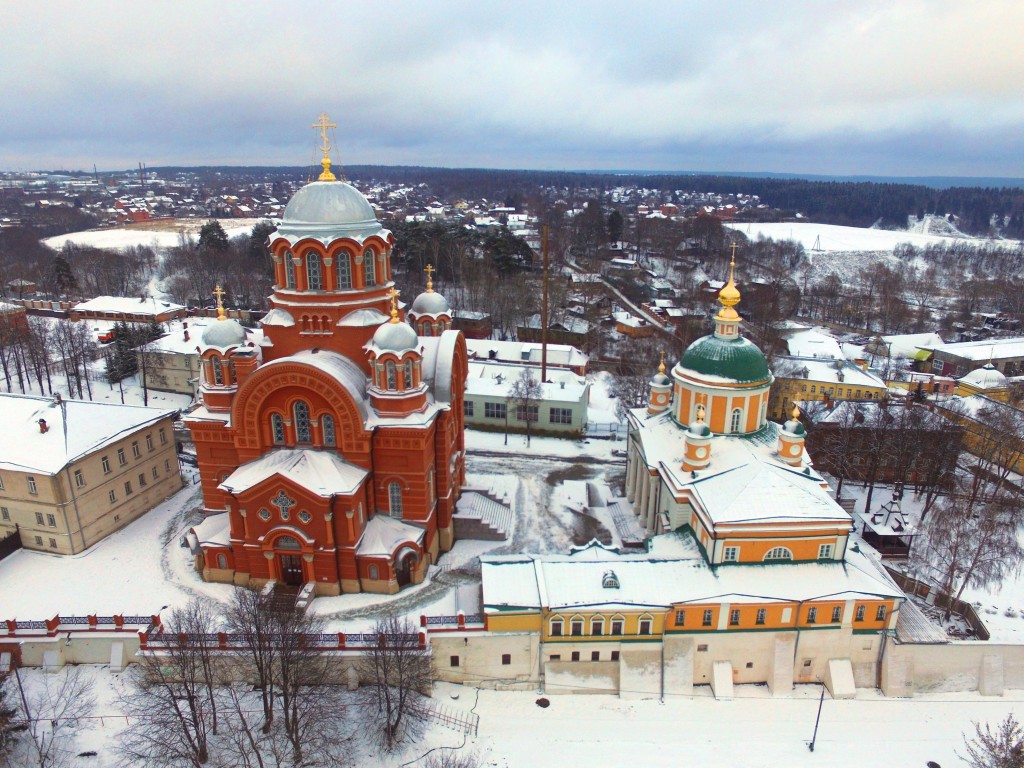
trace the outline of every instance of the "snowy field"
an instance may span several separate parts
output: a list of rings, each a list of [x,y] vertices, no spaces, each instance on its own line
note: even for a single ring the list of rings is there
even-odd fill
[[[108,249],[121,249],[133,246],[149,246],[155,249],[169,248],[178,245],[180,234],[184,233],[197,238],[200,228],[210,219],[180,219],[164,221],[148,222],[120,227],[81,231],[48,238],[41,241],[46,245],[56,250],[61,249],[68,241],[77,245]],[[242,234],[249,234],[253,226],[265,219],[218,219],[229,239]]]
[[[955,236],[903,231],[853,227],[805,222],[787,222],[783,223],[726,223],[726,227],[742,233],[753,241],[761,237],[777,241],[792,240],[802,244],[806,251],[811,252],[817,249],[823,252],[891,252],[897,245],[908,243],[918,248],[938,244],[949,244],[956,241],[966,242],[977,245],[998,244],[1007,247],[1017,247],[1017,241],[996,241],[962,235]]]
[[[349,738],[348,751],[354,768],[421,766],[423,757],[432,750],[459,747],[480,757],[479,764],[501,768],[542,768],[569,765],[592,766],[678,766],[682,754],[686,764],[722,767],[828,766],[832,768],[859,768],[865,764],[886,768],[923,767],[931,761],[945,768],[962,765],[955,753],[962,750],[962,733],[972,730],[972,721],[998,722],[1011,710],[1020,713],[1024,692],[1010,690],[1005,697],[984,699],[974,694],[941,694],[889,700],[872,691],[859,691],[855,700],[832,701],[826,693],[814,753],[806,747],[814,731],[820,688],[815,685],[798,686],[789,696],[772,698],[762,686],[739,686],[732,701],[716,701],[705,688],[691,696],[633,701],[605,695],[551,697],[548,709],[536,706],[537,693],[480,691],[439,683],[434,690],[434,700],[448,709],[474,712],[480,717],[478,735],[467,737],[432,723],[417,741],[407,744],[393,755],[381,757],[367,738],[358,706],[347,707],[337,738]],[[128,674],[111,674],[106,667],[82,667],[92,684],[96,703],[91,719],[72,744],[72,753],[91,750],[97,755],[70,763],[109,768],[116,764],[114,749],[124,725],[116,695],[128,685]],[[39,670],[22,671],[28,691],[40,687],[44,673]]]

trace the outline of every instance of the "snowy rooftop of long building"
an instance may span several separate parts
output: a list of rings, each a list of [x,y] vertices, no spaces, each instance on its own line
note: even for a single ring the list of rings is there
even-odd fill
[[[51,398],[9,394],[0,394],[0,421],[3,425],[0,435],[0,469],[19,471],[35,471],[54,474],[70,463],[145,426],[176,414],[176,410],[66,399],[59,405]],[[40,418],[46,421],[47,431],[42,433],[39,423]]]
[[[776,454],[779,426],[771,422],[754,434],[741,436],[715,436],[710,442],[711,456],[708,468],[695,472],[688,472],[681,469],[685,447],[685,430],[673,420],[668,411],[650,417],[644,408],[630,411],[630,421],[635,424],[639,447],[648,466],[656,469],[675,492],[689,494],[716,525],[759,522],[779,523],[818,520],[837,523],[851,523],[851,518],[831,497],[824,481],[811,465],[806,454],[800,466],[794,467],[781,461]]]
[[[510,394],[512,386],[524,370],[531,372],[539,383],[540,373],[536,366],[523,367],[514,365],[481,361],[469,362],[469,374],[466,384],[466,394],[472,394],[507,398]],[[549,382],[541,385],[541,400],[548,402],[563,402],[578,403],[585,399],[588,387],[586,379],[575,374],[570,370],[549,368],[547,372]]]
[[[134,297],[100,296],[78,304],[72,309],[77,312],[96,312],[155,316],[164,312],[185,311],[184,306],[158,300],[148,297],[138,298]]]
[[[635,555],[606,550],[595,556],[592,548],[568,555],[501,555],[481,556],[483,601],[486,612],[535,608],[558,609],[589,606],[666,608],[673,604],[721,602],[748,603],[836,599],[843,600],[860,596],[902,598],[903,593],[878,563],[865,553],[850,549],[845,561],[754,565],[729,565],[710,568],[691,542],[689,551],[661,558],[653,552]],[[677,539],[680,534],[666,534]],[[681,546],[675,541],[672,550]]]
[[[883,388],[887,385],[881,378],[841,359],[834,360],[804,357],[787,357],[779,356],[774,363],[774,372],[776,377],[789,378],[805,378],[811,381],[836,383],[848,387],[876,387]]]
[[[976,341],[946,343],[928,347],[936,353],[946,354],[977,362],[993,359],[1024,357],[1024,337],[1013,337],[1011,338],[994,338]]]
[[[466,339],[467,348],[471,358],[509,362],[540,364],[542,355],[541,344],[527,342]],[[568,345],[548,343],[547,348],[547,361],[549,365],[578,367],[587,365],[589,357],[578,348]]]

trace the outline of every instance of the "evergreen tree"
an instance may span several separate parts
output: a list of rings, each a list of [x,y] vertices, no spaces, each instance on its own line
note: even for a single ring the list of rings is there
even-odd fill
[[[224,230],[219,222],[215,220],[211,220],[202,226],[200,230],[198,244],[201,251],[220,253],[227,251],[229,247],[229,240]]]
[[[72,271],[70,264],[63,254],[67,252],[67,245],[64,251],[54,257],[51,269],[51,285],[54,293],[59,296],[69,297],[78,292],[78,285],[77,280]]]

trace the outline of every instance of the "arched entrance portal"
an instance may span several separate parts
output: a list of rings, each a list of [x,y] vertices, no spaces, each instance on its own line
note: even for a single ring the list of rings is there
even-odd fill
[[[275,551],[277,556],[281,583],[290,586],[301,586],[304,582],[303,568],[300,543],[292,536],[281,536],[275,543]]]
[[[397,582],[400,588],[410,584],[418,561],[417,553],[413,549],[406,548],[399,551],[395,559],[395,567]]]

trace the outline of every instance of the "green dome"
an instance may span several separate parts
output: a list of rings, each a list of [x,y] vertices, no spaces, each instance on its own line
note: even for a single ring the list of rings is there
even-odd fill
[[[680,367],[703,375],[719,377],[741,383],[755,383],[768,380],[771,376],[765,356],[758,347],[744,337],[725,339],[709,335],[695,341],[686,349],[679,363]]]

